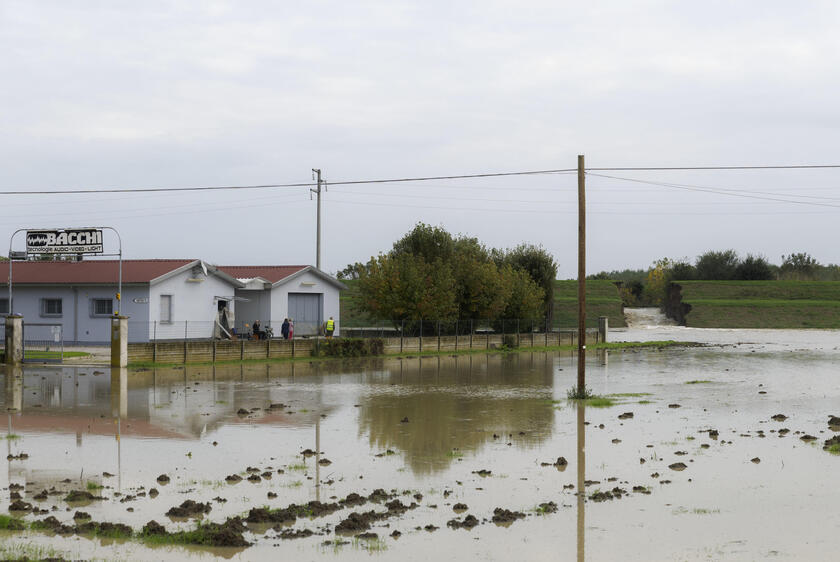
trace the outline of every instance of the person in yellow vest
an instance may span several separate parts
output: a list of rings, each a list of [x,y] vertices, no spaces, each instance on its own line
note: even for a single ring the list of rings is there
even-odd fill
[[[330,316],[330,317],[326,323],[325,327],[326,335],[327,339],[332,338],[335,328],[335,323],[332,316]]]

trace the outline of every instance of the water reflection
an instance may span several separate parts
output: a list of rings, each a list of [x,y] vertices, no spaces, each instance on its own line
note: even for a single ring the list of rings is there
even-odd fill
[[[367,434],[372,448],[380,450],[395,449],[403,452],[407,462],[416,475],[445,470],[463,452],[476,451],[489,442],[498,439],[520,448],[534,448],[548,438],[553,428],[554,410],[551,401],[553,389],[553,363],[546,354],[433,357],[401,362],[382,383],[371,388],[360,404],[359,421],[359,436]]]
[[[583,562],[585,558],[585,473],[586,468],[585,451],[585,411],[586,407],[584,403],[577,404],[577,558],[578,562]]]

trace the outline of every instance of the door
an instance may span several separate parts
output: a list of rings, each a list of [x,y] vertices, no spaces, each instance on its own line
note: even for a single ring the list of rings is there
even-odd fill
[[[289,293],[289,317],[294,321],[294,332],[295,336],[302,335],[317,335],[320,326],[322,322],[322,304],[323,294],[299,293]]]

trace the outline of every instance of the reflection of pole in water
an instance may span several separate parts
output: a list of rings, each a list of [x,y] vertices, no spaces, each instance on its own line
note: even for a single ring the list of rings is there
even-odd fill
[[[316,437],[315,454],[316,485],[316,500],[320,501],[320,453],[320,412],[316,413],[315,436]]]
[[[599,349],[598,352],[598,357],[600,364],[603,368],[604,373],[605,393],[609,394],[609,362],[608,364],[609,353],[607,349]]]
[[[578,562],[583,562],[585,558],[585,477],[585,404],[579,403],[577,407],[577,514],[577,558]]]
[[[115,431],[115,438],[117,446],[117,463],[118,491],[121,491],[121,419],[127,418],[127,368],[123,367],[119,368],[112,368],[111,373],[111,403],[112,415],[115,419],[116,430]]]

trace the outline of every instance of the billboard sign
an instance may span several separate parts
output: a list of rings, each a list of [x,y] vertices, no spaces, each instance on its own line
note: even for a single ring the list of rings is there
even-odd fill
[[[26,230],[26,254],[99,254],[103,252],[103,238],[102,229],[89,229],[41,230]]]

